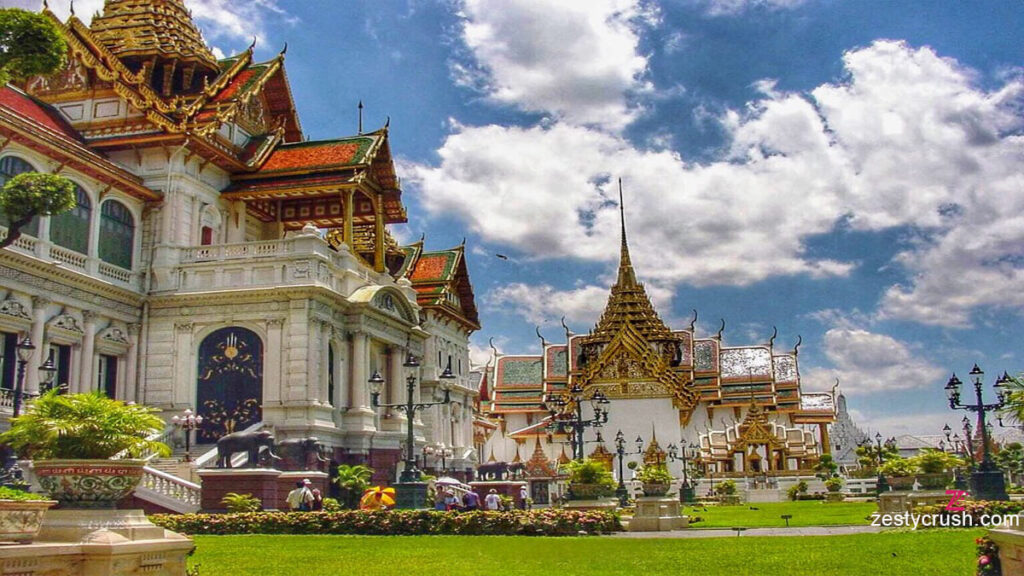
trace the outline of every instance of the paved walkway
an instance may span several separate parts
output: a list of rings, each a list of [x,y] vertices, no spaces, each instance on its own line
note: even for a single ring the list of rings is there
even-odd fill
[[[812,526],[810,527],[751,528],[740,533],[740,537],[765,536],[829,536],[880,532],[883,528],[871,526]],[[660,532],[619,532],[606,535],[612,538],[708,538],[737,537],[737,532],[731,529],[690,529]]]

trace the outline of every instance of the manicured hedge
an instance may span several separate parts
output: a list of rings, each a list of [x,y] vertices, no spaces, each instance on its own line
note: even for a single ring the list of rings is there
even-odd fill
[[[178,532],[194,535],[260,534],[342,534],[365,535],[517,535],[558,536],[614,532],[622,529],[618,516],[614,513],[599,511],[574,511],[558,509],[543,509],[530,511],[484,512],[443,512],[427,510],[355,511],[327,512],[265,512],[230,514],[152,515],[150,520],[160,526]]]

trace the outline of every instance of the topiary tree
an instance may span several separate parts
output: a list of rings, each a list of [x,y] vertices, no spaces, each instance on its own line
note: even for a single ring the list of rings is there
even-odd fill
[[[0,248],[6,248],[22,236],[21,228],[27,225],[37,216],[50,216],[67,211],[76,205],[75,184],[68,179],[58,175],[33,172],[26,172],[15,176],[6,182],[0,192],[0,210],[7,216],[10,223],[7,235],[0,243]]]
[[[822,480],[826,480],[837,475],[838,465],[834,460],[832,454],[822,454],[818,462],[814,467],[816,477]]]
[[[0,9],[0,87],[11,81],[20,81],[32,76],[53,74],[64,65],[67,53],[67,44],[53,21],[45,15],[15,8]]]
[[[11,81],[20,81],[36,75],[47,75],[59,71],[66,61],[67,45],[55,23],[45,15],[14,8],[0,9],[0,87]],[[0,249],[9,246],[21,236],[21,228],[29,224],[36,216],[48,216],[58,214],[74,207],[76,202],[74,184],[61,176],[31,172],[18,175],[8,181],[0,191],[0,210],[7,216],[10,223],[7,237],[0,242]]]

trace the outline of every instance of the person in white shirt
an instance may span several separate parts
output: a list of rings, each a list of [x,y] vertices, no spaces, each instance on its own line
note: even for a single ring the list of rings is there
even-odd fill
[[[526,485],[522,485],[519,492],[520,504],[521,510],[527,510],[529,506],[529,494],[528,489]]]
[[[484,500],[485,508],[487,510],[500,510],[500,499],[495,489],[491,489],[487,495]]]

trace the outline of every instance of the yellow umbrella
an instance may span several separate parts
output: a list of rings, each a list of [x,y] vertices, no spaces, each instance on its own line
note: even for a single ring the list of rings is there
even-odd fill
[[[360,509],[365,510],[376,510],[388,507],[393,507],[395,504],[395,489],[390,487],[375,486],[366,490],[360,500]]]

